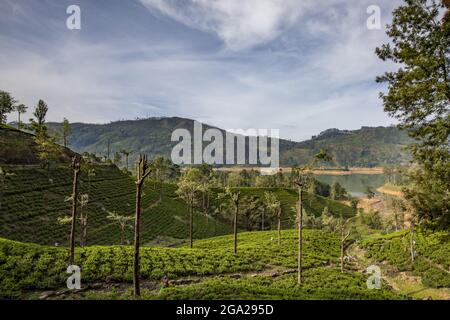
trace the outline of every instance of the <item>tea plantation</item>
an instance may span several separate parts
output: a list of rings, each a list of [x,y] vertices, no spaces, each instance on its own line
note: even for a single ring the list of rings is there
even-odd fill
[[[2,166],[5,175],[0,194],[0,237],[25,242],[32,242],[45,245],[67,245],[70,225],[60,225],[58,218],[69,217],[71,210],[71,201],[65,201],[72,193],[72,171],[67,165],[53,168],[49,170],[33,166]],[[133,180],[113,165],[94,165],[95,176],[88,177],[87,169],[81,171],[80,193],[88,193],[90,202],[82,209],[88,214],[88,245],[111,245],[120,243],[120,227],[106,218],[109,210],[124,215],[133,215],[135,208],[135,185]],[[149,180],[146,184],[143,197],[142,231],[141,238],[145,244],[159,237],[186,239],[188,235],[188,216],[185,203],[176,196],[176,184],[164,184],[164,194],[163,201],[154,207],[153,204],[158,200],[159,185]],[[232,223],[224,217],[211,218],[196,211],[194,218],[194,238],[204,238],[232,233]],[[295,190],[285,189],[240,188],[241,193],[263,198],[266,191],[274,191],[282,203],[283,209],[283,227],[287,228],[292,227],[294,213],[290,210],[296,204],[297,194]],[[329,207],[331,212],[345,216],[351,214],[351,208],[340,203],[318,196],[305,194],[304,206],[307,212],[317,215],[321,214],[325,206]],[[133,231],[131,227],[126,229],[126,239],[131,242]],[[216,194],[222,190],[215,190]]]
[[[410,234],[409,230],[405,230],[382,236],[371,238],[366,240],[361,243],[362,247],[367,250],[366,256],[373,260],[380,262],[386,261],[393,265],[400,271],[407,271],[417,276],[421,277],[423,284],[429,287],[440,288],[450,288],[450,231],[433,231],[422,228],[423,229],[416,230],[414,238],[415,242],[415,260],[413,265],[411,261],[410,244]]]
[[[239,233],[239,249],[237,257],[232,252],[232,236],[224,236],[195,242],[194,249],[182,248],[141,248],[141,257],[143,288],[143,298],[152,299],[217,299],[221,298],[238,299],[397,299],[403,298],[392,292],[388,286],[383,286],[383,290],[368,290],[366,284],[366,276],[360,273],[349,271],[343,274],[338,271],[339,242],[335,236],[318,230],[305,230],[305,246],[304,250],[305,282],[300,288],[296,284],[295,265],[297,241],[295,230],[283,231],[283,240],[280,247],[273,239],[276,235],[275,231]],[[65,288],[68,250],[64,248],[49,247],[0,239],[0,286],[1,298],[29,298],[38,297],[40,292],[48,290],[60,290]],[[98,283],[120,284],[119,289],[113,289],[107,286],[101,290],[89,290],[78,294],[76,298],[108,298],[133,298],[130,294],[132,278],[132,246],[92,246],[76,249],[75,263],[81,267],[82,286]],[[160,278],[166,274],[173,284],[166,289],[160,291]],[[176,284],[176,280],[184,280],[189,282]],[[73,298],[69,292],[65,298]]]
[[[70,226],[58,224],[58,218],[70,216],[71,201],[65,201],[72,193],[72,172],[71,168],[61,166],[50,170],[45,170],[38,167],[20,167],[4,166],[3,169],[6,173],[3,189],[0,200],[0,237],[27,242],[31,242],[48,245],[67,245]],[[123,215],[133,215],[135,203],[135,185],[131,177],[124,174],[114,165],[95,165],[95,177],[88,178],[87,170],[82,170],[80,192],[89,194],[89,203],[82,210],[88,214],[88,245],[103,244],[120,244],[120,229],[116,224],[106,218],[108,211],[114,211]],[[158,200],[158,192],[154,183],[149,182],[146,186],[143,197],[142,232],[141,237],[145,243],[159,236],[164,236],[182,239],[188,237],[187,214],[184,202],[177,198],[175,194],[175,185],[168,184],[164,185],[165,195],[162,202],[155,207],[148,208]],[[194,234],[195,238],[201,238],[230,233],[232,229],[229,225],[222,222],[206,221],[205,217],[196,212]],[[133,231],[131,227],[126,229],[126,239],[131,241]]]

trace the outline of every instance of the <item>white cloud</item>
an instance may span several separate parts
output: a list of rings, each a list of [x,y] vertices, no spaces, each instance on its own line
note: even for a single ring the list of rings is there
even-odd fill
[[[374,83],[375,75],[382,73],[387,67],[372,53],[375,47],[387,40],[383,31],[369,31],[365,26],[367,1],[330,0],[325,2],[275,1],[210,1],[202,0],[176,1],[139,0],[184,24],[179,24],[170,19],[157,19],[144,10],[143,17],[159,28],[142,27],[143,33],[134,32],[125,16],[137,23],[143,23],[124,10],[130,9],[124,1],[119,13],[98,16],[98,23],[82,30],[79,35],[73,35],[62,28],[60,37],[44,37],[34,34],[35,25],[19,39],[7,34],[12,28],[0,29],[2,52],[0,56],[0,89],[9,91],[23,103],[33,107],[41,97],[50,105],[49,120],[60,121],[66,116],[70,121],[101,122],[139,117],[168,115],[191,118],[224,128],[280,128],[282,137],[298,140],[307,138],[327,128],[355,129],[363,125],[387,125],[391,121],[383,112],[377,93],[379,89]],[[99,28],[115,20],[119,29],[129,33],[128,37],[113,37],[106,39],[94,33]],[[222,50],[222,46],[211,36],[204,36],[198,29],[214,33],[232,50]],[[388,13],[396,4],[383,0],[382,11]],[[148,41],[148,34],[159,41]],[[181,7],[174,3],[188,3]],[[101,17],[107,17],[106,24]]]
[[[268,42],[280,35],[283,31],[292,26],[306,9],[313,6],[315,1],[309,0],[300,1],[292,0],[189,0],[181,2],[166,0],[140,0],[146,7],[157,10],[191,27],[210,32],[216,33],[229,49],[238,51],[248,49],[260,44]]]

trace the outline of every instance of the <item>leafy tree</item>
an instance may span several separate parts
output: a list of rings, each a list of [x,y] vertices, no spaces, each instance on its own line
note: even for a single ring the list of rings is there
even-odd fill
[[[68,120],[69,119],[64,118],[61,130],[61,134],[63,142],[64,147],[67,147],[68,145],[68,138],[71,134],[72,133],[72,129]]]
[[[19,130],[22,126],[21,119],[21,114],[27,113],[26,112],[28,108],[24,104],[20,104],[15,106],[15,110],[18,114],[18,128]]]
[[[42,100],[39,100],[37,106],[36,104],[35,110],[33,113],[35,119],[30,119],[32,130],[36,133],[34,134],[39,135],[41,134],[45,136],[46,136],[47,127],[45,124],[46,119],[46,115],[48,111],[48,107],[46,103]]]
[[[178,188],[176,192],[180,198],[182,198],[186,203],[188,208],[189,220],[189,238],[190,248],[193,248],[193,218],[194,208],[196,197],[198,193],[201,189],[201,174],[198,168],[191,168],[184,172],[178,183]]]
[[[381,95],[385,111],[400,121],[400,127],[405,129],[417,141],[411,148],[414,160],[420,166],[409,175],[412,186],[405,190],[406,197],[411,203],[420,219],[429,220],[442,220],[446,223],[450,222],[450,165],[450,138],[450,21],[449,16],[450,2],[446,0],[440,2],[433,0],[405,0],[405,4],[394,10],[392,24],[388,26],[387,34],[392,40],[390,44],[385,44],[376,49],[376,54],[384,61],[389,60],[401,65],[396,72],[387,72],[376,80],[388,84],[388,92]],[[440,18],[445,9],[444,19]]]
[[[281,218],[282,210],[281,203],[273,192],[265,192],[265,203],[268,211],[270,215],[276,217],[278,222],[278,228],[277,226],[278,234],[278,244],[281,245]]]
[[[234,240],[234,253],[236,256],[237,252],[237,228],[241,197],[240,192],[236,191],[232,191],[231,187],[226,187],[225,191],[222,195],[223,198],[228,198],[233,208],[234,214],[233,224]]]
[[[337,218],[331,215],[325,215],[322,220],[324,225],[326,229],[330,230],[330,231],[338,233],[340,237],[340,267],[342,274],[344,271],[344,263],[345,245],[347,240],[351,233],[351,229],[350,222],[355,218],[353,217],[346,219],[342,217]]]
[[[10,93],[3,91],[0,90],[0,124],[6,124],[7,119],[7,115],[13,111],[14,111],[15,107],[15,105],[17,102],[10,94]]]
[[[34,138],[35,143],[36,141],[37,147],[37,153],[38,157],[42,162],[42,166],[44,169],[46,166],[49,171],[51,162],[55,162],[58,161],[58,157],[61,153],[56,142],[56,137],[50,137],[46,135],[46,131],[40,131]]]
[[[212,185],[211,182],[211,178],[213,174],[213,168],[211,165],[207,164],[202,164],[199,168],[200,174],[201,174],[200,178],[201,188],[200,190],[202,194],[202,209],[207,221],[208,223],[208,218],[210,202],[210,197]]]
[[[120,228],[121,232],[121,237],[120,235],[121,241],[121,245],[124,245],[125,235],[125,229],[127,226],[131,227],[133,226],[129,223],[134,220],[134,217],[130,216],[121,215],[115,212],[110,212],[108,211],[107,219],[108,219],[116,223],[117,223]]]
[[[241,199],[240,210],[241,224],[245,226],[248,231],[259,230],[261,225],[261,219],[262,213],[265,209],[264,205],[260,198],[255,196],[243,196]]]
[[[321,148],[320,152],[315,155],[315,160],[316,158],[318,162],[331,162],[333,159],[327,152],[326,150],[322,149]]]
[[[165,180],[167,179],[170,172],[172,168],[172,164],[171,161],[160,156],[157,156],[153,161],[153,166],[155,170],[154,173],[156,179],[159,183],[159,201],[162,201],[163,195],[163,189]]]
[[[134,151],[128,150],[124,150],[126,149],[120,151],[120,153],[121,153],[125,156],[126,162],[126,168],[127,172],[129,170],[129,166],[128,162],[130,154]]]

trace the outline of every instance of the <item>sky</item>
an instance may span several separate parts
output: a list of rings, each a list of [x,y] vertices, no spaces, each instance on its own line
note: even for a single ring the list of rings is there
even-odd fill
[[[401,4],[400,0],[114,0],[0,0],[0,90],[8,91],[20,102],[30,107],[23,119],[29,119],[39,98],[49,105],[48,120],[61,122],[65,116],[72,122],[105,123],[112,121],[150,117],[175,116],[190,118],[226,129],[279,129],[281,137],[299,142],[330,128],[355,130],[363,126],[385,126],[395,123],[384,111],[378,93],[387,89],[375,82],[376,76],[396,67],[378,59],[374,52],[376,47],[389,41],[385,33],[385,25],[390,23],[392,10]],[[70,15],[66,11],[69,5],[78,5],[81,11],[81,30],[69,30],[65,24]],[[372,15],[366,12],[370,5],[377,5],[381,10],[381,29],[369,30],[366,21]],[[9,122],[17,119],[16,115],[10,115]]]

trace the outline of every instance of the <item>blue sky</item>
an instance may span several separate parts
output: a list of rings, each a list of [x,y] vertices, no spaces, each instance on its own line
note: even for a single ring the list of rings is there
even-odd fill
[[[375,47],[387,41],[384,25],[390,21],[392,10],[400,4],[400,0],[201,0],[68,0],[1,0],[0,5],[0,89],[11,92],[19,101],[31,107],[26,117],[30,117],[32,108],[39,99],[45,99],[50,109],[47,119],[60,122],[65,116],[72,122],[102,123],[123,119],[152,116],[178,116],[191,118],[226,129],[277,128],[284,139],[303,140],[328,128],[357,129],[363,126],[389,125],[395,122],[384,113],[378,94],[383,88],[374,82],[375,77],[393,66],[378,60],[374,53]],[[375,4],[381,8],[382,30],[370,30],[366,27],[367,7]],[[67,7],[74,4],[81,7],[81,30],[66,29]],[[17,119],[12,115],[10,121]]]

